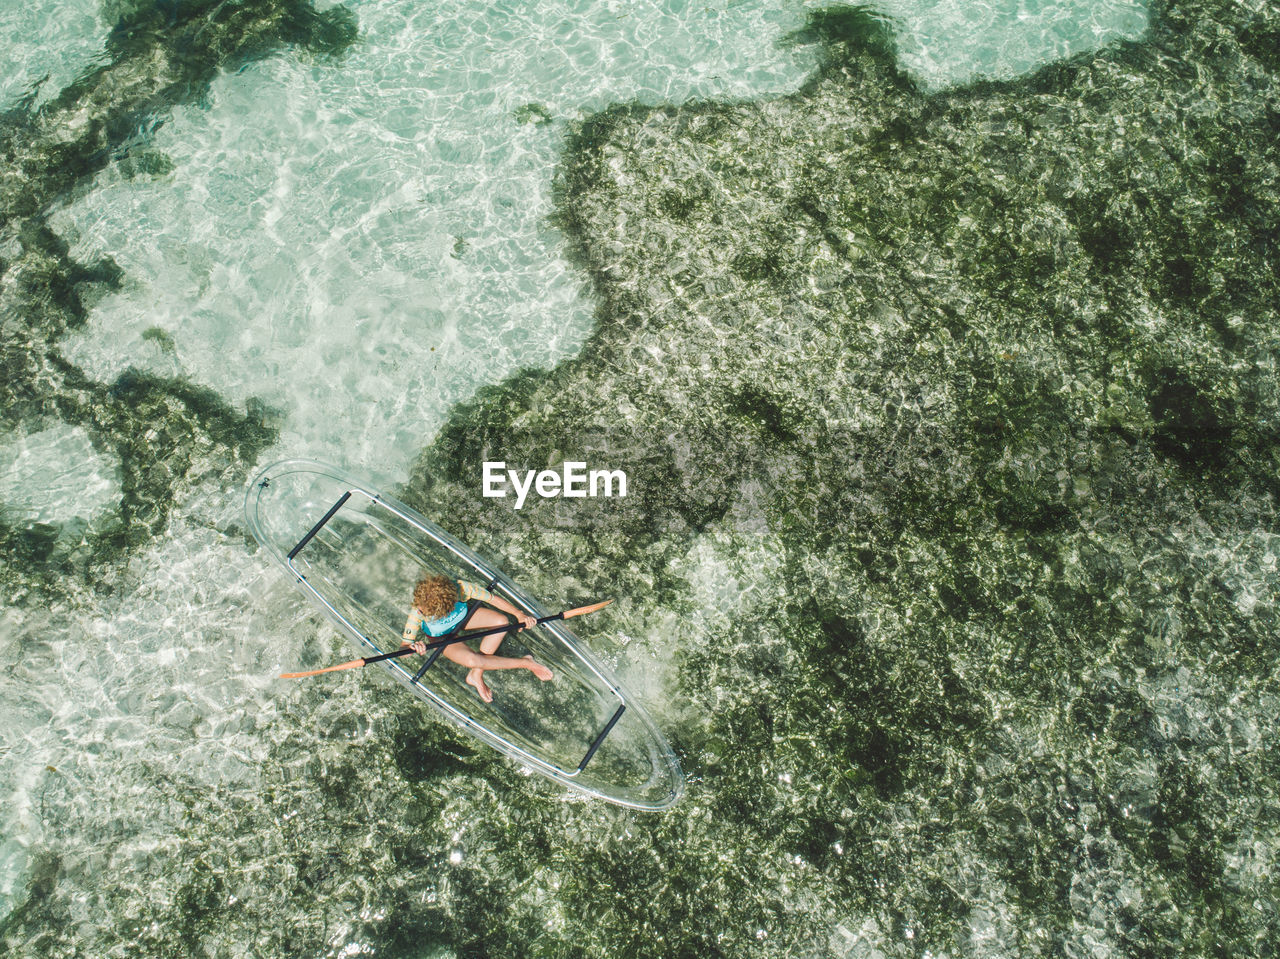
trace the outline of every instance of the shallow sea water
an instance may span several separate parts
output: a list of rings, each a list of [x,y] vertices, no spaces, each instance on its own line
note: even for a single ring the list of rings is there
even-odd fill
[[[428,6],[352,3],[361,38],[336,61],[288,47],[218,75],[197,98],[158,112],[156,125],[120,158],[62,196],[48,220],[80,263],[111,257],[123,275],[56,344],[65,360],[92,380],[109,384],[131,369],[208,388],[233,410],[256,409],[275,434],[257,460],[313,455],[388,485],[400,484],[456,406],[525,367],[548,371],[573,358],[592,332],[596,305],[553,220],[555,170],[572,126],[614,103],[766,98],[798,90],[819,62],[813,44],[784,45],[815,3],[544,3]],[[246,539],[239,514],[247,468],[213,443],[175,487],[175,504],[159,536],[45,592],[18,575],[0,618],[0,797],[0,946],[14,955],[301,955],[660,954],[653,942],[565,942],[556,931],[577,928],[568,883],[575,872],[628,888],[676,860],[672,827],[652,841],[647,820],[572,799],[450,739],[424,772],[401,744],[435,728],[404,713],[398,690],[365,676],[289,686],[274,678],[282,669],[345,657],[345,648]],[[630,613],[581,630],[685,749],[703,736],[701,706],[683,701],[668,637],[686,633],[691,663],[709,663],[709,705],[735,706],[761,644],[733,632],[737,618],[781,605],[797,584],[783,581],[776,537],[745,518],[705,530],[671,567],[689,589],[678,607],[621,601]],[[985,77],[1016,77],[1052,60],[1142,35],[1147,12],[1135,3],[914,3],[888,4],[903,67],[931,91]],[[930,915],[860,913],[814,862],[844,855],[843,840],[822,835],[769,862],[745,845],[718,850],[728,864],[712,890],[680,890],[681,902],[730,904],[764,876],[785,913],[761,905],[757,924],[724,929],[723,955],[929,955]],[[965,830],[937,843],[938,876],[967,875],[964,944],[947,955],[999,956],[1044,939],[1046,954],[1106,956],[1144,890],[1122,844],[1089,837],[1083,812],[1069,917],[1019,913],[1013,875],[991,870]],[[21,414],[0,437],[0,505],[11,528],[48,527],[66,556],[110,525],[128,473],[119,456],[82,427]],[[1257,748],[1280,700],[1264,687],[1247,689],[1236,717],[1214,715],[1232,693],[1214,661],[1194,662],[1137,682],[1161,736],[1207,767],[1221,750]],[[8,60],[0,109],[18,101],[47,73],[34,102],[47,102],[97,57],[108,27],[94,5],[4,4],[0,45]],[[1225,543],[1198,517],[1176,533],[1242,617],[1274,605],[1280,543],[1262,528]],[[978,763],[992,790],[984,809],[1014,838],[1025,825],[1000,800],[1016,754],[1087,760],[1021,716]],[[1218,855],[1238,887],[1274,882],[1273,835],[1244,830]],[[760,769],[762,796],[801,804],[815,745],[797,740],[783,762]],[[1135,817],[1157,815],[1160,771],[1136,759],[1112,786]],[[708,801],[695,780],[678,810],[691,849],[726,806]],[[860,623],[871,647],[907,632],[912,610],[885,609]],[[564,587],[520,551],[518,526],[506,565],[551,594]],[[929,832],[933,807],[923,799],[894,807],[904,837]],[[1218,625],[1179,622],[1176,611],[1150,636],[1152,650]],[[782,933],[790,922],[826,930],[805,952]],[[419,832],[388,839],[402,808]],[[938,794],[959,789],[940,758]],[[522,819],[482,814],[508,801]],[[763,647],[782,663],[795,654],[769,641]],[[491,920],[503,933],[486,941],[475,930]],[[614,902],[607,928],[632,907]]]
[[[99,376],[113,375],[128,364],[185,373],[238,404],[253,394],[281,413],[298,448],[368,470],[379,479],[395,476],[434,434],[450,405],[523,366],[546,367],[575,352],[590,328],[591,308],[577,276],[560,256],[561,239],[549,223],[551,178],[566,123],[617,100],[678,101],[695,96],[781,92],[801,79],[812,62],[805,51],[784,51],[771,41],[796,23],[799,11],[751,4],[693,11],[638,4],[451,5],[446,12],[369,4],[355,6],[362,38],[337,66],[305,61],[285,52],[215,80],[204,104],[177,110],[147,144],[174,164],[174,173],[150,178],[103,177],[97,189],[67,210],[65,228],[86,258],[110,252],[128,275],[129,288],[98,307],[88,327],[66,345],[70,359]]]

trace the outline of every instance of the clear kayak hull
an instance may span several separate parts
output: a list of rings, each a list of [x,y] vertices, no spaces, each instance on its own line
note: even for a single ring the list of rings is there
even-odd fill
[[[647,713],[559,620],[506,636],[498,655],[530,655],[553,670],[554,680],[543,683],[524,670],[486,673],[494,701],[486,705],[464,681],[465,669],[443,657],[402,656],[377,663],[418,698],[450,722],[528,768],[587,795],[636,809],[661,810],[677,802],[685,783],[677,758]],[[528,614],[541,618],[549,614],[494,566],[410,508],[331,466],[295,459],[268,466],[249,484],[244,508],[253,537],[277,559],[294,582],[352,642],[362,658],[398,650],[414,584],[425,573],[439,573],[481,585]]]

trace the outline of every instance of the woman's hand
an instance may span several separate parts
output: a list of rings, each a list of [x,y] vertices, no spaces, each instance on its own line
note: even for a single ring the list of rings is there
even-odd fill
[[[524,628],[531,629],[538,625],[537,618],[531,615],[524,615],[519,618],[521,618]]]
[[[410,644],[414,650],[419,655],[424,655],[426,651],[426,645],[424,641],[418,640]]]

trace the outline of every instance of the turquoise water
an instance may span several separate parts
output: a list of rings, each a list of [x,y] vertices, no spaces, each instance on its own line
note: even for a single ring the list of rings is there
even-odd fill
[[[1270,954],[1276,927],[1275,596],[1274,308],[1264,271],[1276,156],[1250,138],[1276,114],[1273,9],[1176,7],[1146,54],[1147,10],[1133,3],[883,5],[911,95],[847,34],[810,3],[322,5],[326,18],[288,20],[301,5],[258,0],[236,6],[5,4],[0,106],[32,100],[0,121],[0,317],[5,325],[0,481],[6,596],[0,640],[0,950],[16,955],[768,955],[905,956]],[[408,492],[439,520],[552,601],[618,592],[613,612],[581,633],[645,701],[682,754],[691,785],[678,810],[658,819],[577,801],[452,737],[371,676],[285,685],[280,670],[346,658],[346,650],[246,538],[238,510],[253,465],[292,455],[315,456]],[[641,507],[538,505],[519,515],[475,495],[480,460],[492,453],[557,464],[576,445],[629,465]],[[207,71],[184,68],[222,34],[239,40]],[[1096,65],[1080,74],[1035,71],[1072,55]],[[124,41],[114,20],[159,9]]]
[[[34,4],[7,3],[0,12],[0,28],[5,39],[6,70],[0,80],[0,101],[8,108],[21,99],[34,93],[37,100],[46,99],[66,86],[101,49],[104,33],[103,24],[98,14],[100,5],[89,0],[83,2]]]
[[[618,99],[670,100],[781,91],[795,85],[812,63],[811,51],[780,49],[775,39],[798,22],[799,12],[755,3],[694,11],[650,5],[454,5],[446,11],[369,3],[355,7],[362,37],[337,66],[280,54],[218,78],[200,104],[178,108],[146,145],[174,165],[172,174],[127,178],[110,171],[62,216],[79,256],[113,255],[129,276],[129,288],[98,307],[89,325],[65,347],[75,363],[105,379],[129,365],[187,374],[238,404],[256,395],[287,419],[286,436],[293,449],[357,465],[382,479],[396,477],[438,427],[450,405],[523,366],[548,367],[578,350],[592,322],[582,278],[564,263],[559,234],[549,226],[551,178],[567,124]],[[170,335],[173,350],[142,338],[156,328]]]

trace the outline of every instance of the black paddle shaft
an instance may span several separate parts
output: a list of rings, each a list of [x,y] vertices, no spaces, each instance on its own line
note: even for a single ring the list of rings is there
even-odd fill
[[[460,634],[456,636],[444,638],[426,645],[426,650],[432,650],[468,640],[511,631],[518,631],[526,627],[521,623],[493,627],[489,629]],[[412,646],[405,646],[397,650],[364,659],[365,665],[410,654],[416,652]],[[537,619],[537,625],[565,618],[562,612]]]

